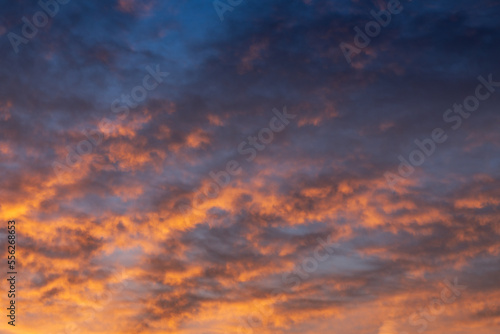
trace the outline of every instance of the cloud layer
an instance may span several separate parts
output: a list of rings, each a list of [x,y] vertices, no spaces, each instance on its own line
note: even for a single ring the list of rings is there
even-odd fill
[[[477,90],[479,76],[500,82],[499,4],[493,0],[424,2],[401,0],[402,11],[348,64],[339,43],[355,43],[355,29],[374,19],[370,12],[385,10],[386,1],[246,1],[225,12],[222,22],[211,1],[166,1],[109,0],[59,3],[58,12],[26,43],[19,44],[17,54],[8,34],[23,36],[23,16],[30,20],[41,8],[35,1],[3,1],[0,25],[0,170],[0,215],[4,221],[15,218],[18,232],[19,318],[15,329],[2,322],[1,333],[284,333],[343,333],[347,334],[456,333],[494,334],[500,327],[500,224],[500,143],[499,126],[500,87],[491,86],[490,95],[454,129],[442,116]],[[399,155],[408,159],[418,140],[430,138],[434,128],[442,128],[448,137],[410,176],[389,184],[386,173],[398,175]],[[151,89],[157,70],[170,73]],[[0,245],[7,248],[6,230],[1,231]]]

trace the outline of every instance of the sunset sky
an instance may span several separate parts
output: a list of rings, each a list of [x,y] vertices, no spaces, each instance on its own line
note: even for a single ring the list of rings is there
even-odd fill
[[[1,334],[253,334],[500,334],[500,2],[495,0],[351,0],[84,0],[0,0],[0,244],[5,254],[0,267]],[[16,220],[16,327],[8,325],[7,220]]]

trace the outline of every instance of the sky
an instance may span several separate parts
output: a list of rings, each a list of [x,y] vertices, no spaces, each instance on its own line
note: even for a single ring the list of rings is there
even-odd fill
[[[270,0],[266,1],[234,0],[86,0],[0,0],[0,246],[4,251],[0,289],[2,313],[1,334],[169,333],[176,334],[313,334],[322,333],[357,334],[492,334],[500,331],[500,62],[500,2],[492,0],[389,0]],[[7,259],[9,220],[16,220],[16,325],[8,324],[9,290]]]

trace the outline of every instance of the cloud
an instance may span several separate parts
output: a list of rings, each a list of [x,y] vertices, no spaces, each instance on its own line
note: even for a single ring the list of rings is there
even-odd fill
[[[357,59],[354,67],[348,66],[337,44],[353,38],[353,28],[367,22],[380,3],[301,1],[247,2],[221,22],[208,1],[124,1],[70,3],[16,56],[7,38],[0,40],[0,78],[5,84],[0,94],[0,216],[18,221],[22,314],[19,329],[27,334],[43,328],[52,333],[63,333],[71,326],[83,333],[237,333],[240,327],[252,326],[261,333],[394,333],[417,330],[407,319],[441,293],[443,281],[459,277],[468,290],[425,329],[428,334],[462,331],[489,334],[498,326],[498,263],[500,231],[498,220],[500,197],[499,176],[498,95],[494,94],[407,180],[390,190],[383,174],[399,167],[398,155],[413,151],[415,138],[424,139],[435,127],[443,125],[442,113],[476,88],[478,76],[493,73],[494,80],[500,80],[498,21],[493,19],[499,10],[494,1],[445,1],[435,4],[404,2],[405,9]],[[171,75],[124,119],[112,112],[111,103],[141,83],[149,64],[158,64]],[[259,132],[284,105],[297,117],[249,162],[238,151],[238,144]],[[66,163],[67,153],[87,138],[81,130],[102,130],[104,139],[59,179],[51,165],[55,161]],[[209,173],[224,170],[229,160],[241,161],[241,172],[213,198],[196,196],[213,181]],[[2,7],[4,32],[22,30],[22,17],[38,10],[36,4],[14,2]],[[312,272],[298,271],[318,247],[318,239],[330,236],[338,245],[338,252]],[[110,119],[115,128],[98,127],[103,116]],[[181,203],[194,207],[186,216],[179,208]],[[0,247],[7,247],[6,234],[1,232]]]

